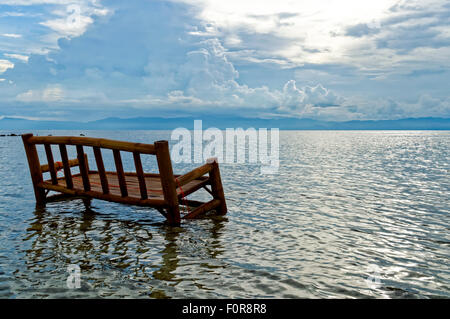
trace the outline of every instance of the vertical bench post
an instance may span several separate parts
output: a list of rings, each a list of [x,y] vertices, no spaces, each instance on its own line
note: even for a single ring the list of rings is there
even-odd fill
[[[175,181],[171,162],[168,141],[156,141],[154,144],[155,146],[158,165],[164,197],[165,201],[166,201],[168,206],[167,211],[168,211],[167,218],[169,224],[174,225],[180,225],[180,215],[178,199],[176,189]]]
[[[22,137],[27,158],[29,166],[36,200],[36,204],[40,206],[46,205],[45,204],[46,199],[45,190],[37,186],[43,181],[42,171],[41,170],[39,158],[35,144],[29,143],[29,139],[34,135],[32,134],[23,134]]]
[[[217,207],[217,213],[221,215],[225,215],[227,212],[227,208],[221,179],[219,167],[217,158],[212,158],[207,160],[207,162],[212,165],[212,169],[209,173],[209,179],[210,179],[213,196],[216,199],[220,200],[220,206]]]

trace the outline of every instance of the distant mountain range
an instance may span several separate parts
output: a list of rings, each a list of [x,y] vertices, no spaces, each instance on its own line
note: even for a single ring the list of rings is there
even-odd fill
[[[271,119],[245,118],[238,117],[208,116],[203,119],[198,117],[162,118],[150,117],[128,118],[109,118],[87,122],[63,121],[52,121],[30,120],[18,118],[11,118],[5,117],[0,120],[0,130],[74,130],[165,130],[183,127],[193,130],[194,120],[199,119],[203,120],[203,129],[211,127],[216,127],[221,129],[242,127],[245,128],[251,127],[258,128],[278,128],[282,130],[450,130],[450,118],[414,118],[394,120],[368,120],[360,121],[356,120],[343,122],[327,121],[321,121],[309,119],[297,119],[293,118]]]

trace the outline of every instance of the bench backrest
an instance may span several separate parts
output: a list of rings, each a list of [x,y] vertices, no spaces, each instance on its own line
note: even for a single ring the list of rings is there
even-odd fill
[[[120,152],[124,151],[133,153],[134,162],[139,183],[140,194],[142,199],[147,199],[148,197],[140,154],[147,154],[156,155],[164,196],[166,201],[173,201],[177,196],[168,143],[168,141],[157,141],[153,144],[136,143],[112,140],[100,138],[64,136],[33,136],[33,134],[24,134],[22,136],[33,182],[36,191],[37,185],[43,181],[43,172],[49,172],[52,180],[52,184],[58,184],[57,171],[60,168],[58,164],[54,162],[51,145],[58,145],[60,152],[63,170],[67,188],[73,189],[73,182],[70,167],[79,166],[80,172],[82,178],[84,190],[89,192],[91,188],[89,177],[89,169],[86,155],[84,152],[84,147],[92,147],[94,153],[103,193],[108,195],[110,191],[103,161],[101,149],[111,149],[113,153],[116,170],[122,197],[128,196],[128,192]],[[40,165],[39,159],[36,147],[39,144],[44,145],[48,164],[44,165]],[[69,160],[66,145],[76,145],[77,159],[73,160]]]

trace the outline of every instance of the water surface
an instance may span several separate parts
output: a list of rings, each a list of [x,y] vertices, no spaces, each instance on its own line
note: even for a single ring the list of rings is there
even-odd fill
[[[261,175],[258,165],[220,165],[229,212],[225,217],[212,217],[183,223],[182,227],[167,227],[156,210],[93,200],[90,208],[86,208],[81,200],[51,203],[44,209],[36,210],[28,168],[20,137],[0,137],[0,298],[116,297],[151,298],[377,298],[401,298],[450,297],[450,271],[449,267],[450,243],[450,132],[422,131],[280,131],[280,171],[274,175]],[[151,143],[159,139],[169,139],[171,132],[159,131],[39,131],[40,135],[85,135]],[[69,289],[66,284],[67,268],[71,263],[81,267],[81,289]],[[174,171],[185,173],[197,165],[175,164]],[[144,157],[143,164],[148,171],[156,170],[155,161]],[[125,169],[133,170],[132,157],[123,156]],[[209,199],[207,192],[189,198]],[[112,159],[106,157],[106,167],[113,167]],[[89,162],[95,167],[94,157],[89,153]]]

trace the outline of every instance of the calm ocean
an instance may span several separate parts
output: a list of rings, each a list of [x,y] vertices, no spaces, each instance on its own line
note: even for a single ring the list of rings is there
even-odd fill
[[[151,298],[403,298],[450,297],[450,131],[280,131],[280,167],[277,175],[261,175],[258,165],[220,165],[229,212],[225,217],[215,217],[184,222],[180,228],[165,227],[163,217],[155,210],[94,200],[87,211],[81,200],[52,203],[37,211],[21,137],[0,137],[0,298],[120,297]],[[170,137],[170,131],[40,131],[32,133],[42,135],[84,135],[149,143]],[[75,264],[81,268],[81,289],[68,289],[66,282],[68,277],[67,266]],[[174,164],[175,173],[186,172],[198,165]],[[157,169],[152,158],[143,158],[143,166],[149,171]],[[129,170],[134,169],[132,157],[123,155],[124,167]],[[90,165],[95,168],[93,153],[88,153]],[[113,167],[112,156],[106,166]]]

